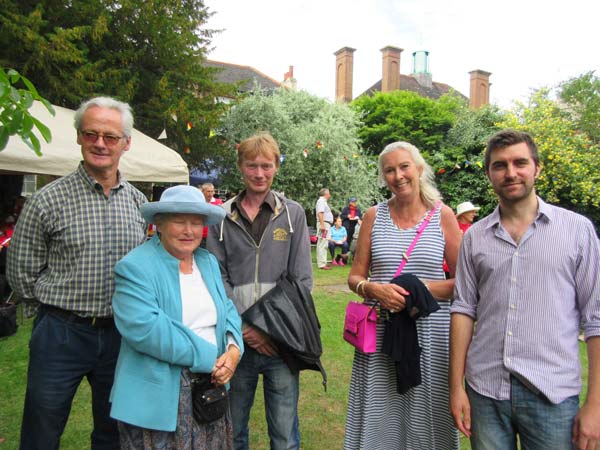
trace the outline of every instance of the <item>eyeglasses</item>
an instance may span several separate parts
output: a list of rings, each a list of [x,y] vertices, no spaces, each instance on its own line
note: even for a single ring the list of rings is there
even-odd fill
[[[99,138],[102,137],[106,145],[110,147],[117,145],[121,139],[125,138],[127,136],[119,136],[108,134],[101,134],[91,131],[80,131],[79,133],[83,140],[88,143],[96,143]]]

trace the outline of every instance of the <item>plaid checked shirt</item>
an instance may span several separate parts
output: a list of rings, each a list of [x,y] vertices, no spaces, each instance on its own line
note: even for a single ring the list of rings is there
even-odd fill
[[[141,192],[119,177],[119,183],[112,188],[108,199],[104,194],[101,185],[88,175],[81,164],[76,171],[51,183],[35,193],[25,206],[18,220],[8,254],[7,275],[11,287],[23,297],[71,311],[83,317],[112,317],[111,301],[114,288],[114,267],[117,261],[146,238],[146,224],[139,212],[139,206],[147,201]]]

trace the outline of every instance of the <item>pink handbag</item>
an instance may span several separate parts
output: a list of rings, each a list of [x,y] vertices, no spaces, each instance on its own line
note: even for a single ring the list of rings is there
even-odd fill
[[[374,353],[376,350],[376,333],[377,313],[375,308],[376,304],[371,306],[363,303],[355,302],[350,302],[347,306],[344,324],[343,339],[360,351],[366,353]]]
[[[343,335],[343,339],[363,353],[376,353],[376,335],[377,313],[376,309],[377,301],[372,305],[351,301],[347,306],[345,316]],[[440,205],[440,202],[437,202],[421,225],[407,251],[403,254],[403,258],[394,276],[400,275],[421,235],[429,223],[433,215]]]

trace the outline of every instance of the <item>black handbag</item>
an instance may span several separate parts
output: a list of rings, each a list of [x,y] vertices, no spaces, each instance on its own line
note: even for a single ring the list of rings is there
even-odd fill
[[[193,374],[190,380],[191,384],[193,411],[194,418],[198,424],[205,424],[213,422],[224,416],[228,408],[228,394],[225,386],[216,386],[212,383],[210,374]]]
[[[18,328],[17,321],[17,305],[10,303],[0,303],[0,337],[10,336],[15,334]]]

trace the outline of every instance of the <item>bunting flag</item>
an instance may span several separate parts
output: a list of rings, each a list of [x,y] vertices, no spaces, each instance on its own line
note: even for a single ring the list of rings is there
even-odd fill
[[[285,162],[286,156],[285,154],[280,154],[280,164],[283,164],[284,160]]]
[[[186,126],[187,131],[190,131],[193,127],[192,123],[189,121],[187,121]]]
[[[165,139],[167,139],[167,134],[166,129],[163,129],[163,130],[160,135],[159,134],[158,140]]]
[[[441,175],[445,173],[449,173],[451,174],[461,170],[462,168],[467,169],[470,165],[475,165],[480,168],[483,168],[483,163],[480,161],[473,162],[468,160],[465,160],[463,164],[465,165],[463,166],[462,167],[459,163],[455,163],[453,167],[451,169],[443,167],[438,168],[435,173],[438,175]]]
[[[185,146],[183,149],[184,153],[186,154],[190,154],[191,150],[189,146]]]
[[[322,149],[323,148],[323,144],[319,141],[316,142],[316,146],[318,149]]]
[[[211,129],[209,133],[209,137],[211,138],[215,136],[216,135],[215,131]]]
[[[308,149],[305,148],[302,153],[303,153],[303,155],[306,159],[308,155]]]

